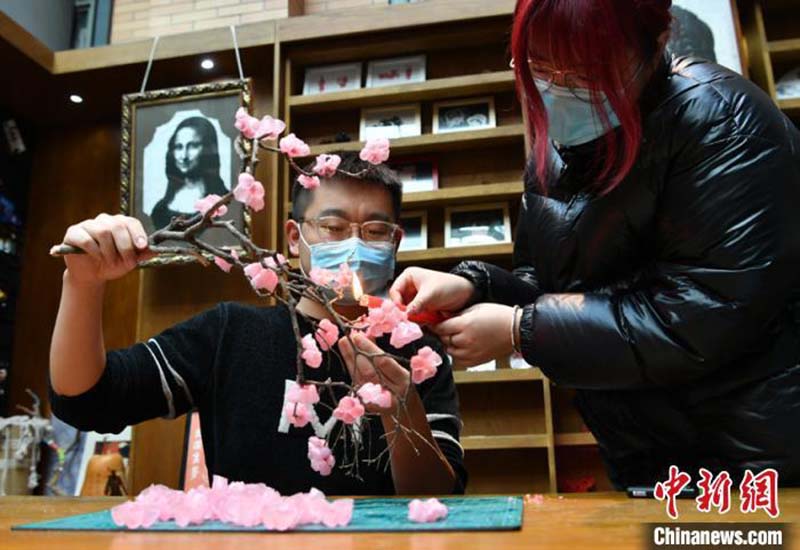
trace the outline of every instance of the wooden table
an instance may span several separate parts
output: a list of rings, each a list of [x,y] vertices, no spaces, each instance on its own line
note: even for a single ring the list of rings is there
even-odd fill
[[[494,550],[539,548],[573,550],[594,549],[645,548],[642,523],[668,521],[664,504],[655,500],[630,499],[621,493],[591,493],[565,496],[546,495],[542,504],[526,503],[522,530],[513,532],[393,533],[257,533],[161,533],[127,532],[31,532],[9,531],[12,525],[101,510],[122,501],[117,498],[0,497],[0,550],[31,550],[42,548],[62,550],[75,549],[85,550],[143,548],[156,550],[247,549],[259,548],[282,549],[361,549],[464,550],[489,548]],[[731,521],[764,522],[770,521],[765,512],[744,515],[738,511],[738,495],[732,495],[732,510],[723,517],[717,513],[703,514],[697,511],[693,500],[679,500],[680,521],[693,522]],[[800,530],[797,526],[800,515],[800,489],[787,489],[780,493],[781,522],[793,524],[794,535],[791,548],[800,548]]]

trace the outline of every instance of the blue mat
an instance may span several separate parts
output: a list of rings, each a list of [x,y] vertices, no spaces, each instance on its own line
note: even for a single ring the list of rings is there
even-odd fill
[[[409,499],[393,498],[356,499],[351,523],[346,527],[330,528],[320,525],[301,526],[297,531],[366,532],[410,531],[459,531],[492,530],[517,530],[521,529],[523,505],[521,497],[451,497],[439,499],[449,508],[448,518],[434,523],[413,523],[407,519]],[[127,529],[114,524],[109,509],[98,512],[15,526],[11,530],[106,531],[123,531]],[[182,528],[171,522],[158,522],[149,528],[135,531],[182,532],[269,532],[263,528],[247,528],[216,521],[197,526],[192,525]]]

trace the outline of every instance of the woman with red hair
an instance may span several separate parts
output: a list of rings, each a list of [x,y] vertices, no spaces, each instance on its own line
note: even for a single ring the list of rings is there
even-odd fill
[[[761,90],[738,74],[703,59],[671,58],[665,48],[671,23],[670,0],[518,0],[511,39],[512,62],[532,144],[514,245],[513,272],[475,260],[461,263],[449,274],[409,267],[392,286],[391,297],[413,309],[461,312],[435,328],[456,363],[466,367],[518,351],[559,386],[576,389],[576,405],[598,442],[614,486],[651,485],[664,478],[673,463],[696,478],[699,466],[741,479],[746,470],[776,469],[782,485],[800,484],[800,306],[800,133]]]

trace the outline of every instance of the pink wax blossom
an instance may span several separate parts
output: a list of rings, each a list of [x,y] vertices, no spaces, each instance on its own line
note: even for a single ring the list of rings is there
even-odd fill
[[[247,172],[242,172],[238,178],[238,183],[233,192],[236,200],[243,203],[254,211],[259,211],[264,208],[264,190],[263,185]]]
[[[312,268],[309,274],[309,278],[315,283],[322,286],[329,286],[333,280],[335,276],[335,274],[332,270],[328,270],[323,268]]]
[[[359,400],[351,396],[342,397],[333,412],[333,416],[346,424],[352,424],[365,414],[365,409]]]
[[[341,157],[337,155],[322,154],[316,157],[316,163],[312,169],[314,173],[321,177],[329,178],[335,175],[338,167],[341,162]]]
[[[373,138],[366,141],[364,148],[360,151],[359,158],[362,160],[376,165],[384,162],[389,159],[390,149],[389,139],[385,138]]]
[[[214,260],[215,264],[224,272],[229,273],[233,265],[225,260],[215,255]],[[238,260],[238,254],[236,250],[230,250],[229,252],[232,257]]]
[[[335,464],[335,458],[331,450],[327,445],[327,441],[315,436],[311,436],[308,441],[308,456],[312,469],[324,476],[330,475],[331,471]]]
[[[435,522],[447,517],[448,513],[447,507],[441,502],[433,497],[425,500],[415,499],[410,502],[408,508],[408,519],[413,522],[424,523],[428,523]]]
[[[296,180],[306,189],[311,190],[316,188],[320,186],[321,182],[319,176],[310,176],[305,174],[301,174]]]
[[[275,139],[285,130],[286,126],[284,122],[267,115],[260,120],[248,114],[244,108],[240,106],[235,115],[235,121],[234,125],[246,138],[251,139],[257,138],[262,139]]]
[[[270,293],[273,292],[279,281],[277,273],[271,269],[265,267],[259,263],[249,263],[244,268],[244,274],[248,277],[253,288],[257,290],[265,290]]]
[[[365,404],[373,404],[381,408],[389,408],[392,403],[392,396],[391,392],[385,389],[379,384],[369,382],[364,384],[358,389],[357,394]]]
[[[207,211],[211,209],[221,198],[219,195],[214,194],[210,194],[205,197],[196,201],[194,205],[195,210],[205,215]],[[221,205],[211,215],[212,218],[222,216],[226,214],[228,209],[226,205]]]
[[[411,359],[410,363],[411,367],[412,380],[415,384],[419,384],[435,375],[437,371],[437,367],[442,364],[442,357],[429,346],[425,346],[418,351]]]
[[[324,319],[319,323],[316,335],[316,339],[319,345],[322,350],[327,350],[334,346],[338,340],[339,336],[339,328],[328,319]]]
[[[306,384],[304,385],[296,384],[289,389],[286,393],[286,401],[289,402],[302,403],[308,405],[316,404],[320,399],[316,385],[312,384]]]
[[[284,412],[290,424],[298,428],[301,428],[307,425],[311,419],[311,410],[307,405],[301,402],[293,402],[289,401],[284,406]]]
[[[410,321],[404,321],[397,324],[392,331],[390,343],[395,348],[399,349],[414,341],[422,338],[423,334],[419,325]]]
[[[347,263],[342,263],[337,271],[320,268],[313,268],[308,274],[312,281],[321,286],[327,286],[336,289],[344,289],[351,288],[353,273],[351,269]]]
[[[212,487],[198,487],[186,492],[173,490],[160,485],[146,488],[136,499],[111,508],[111,516],[115,524],[130,529],[148,528],[158,521],[174,521],[177,526],[198,525],[211,521],[219,521],[245,527],[261,527],[272,530],[291,530],[300,526],[317,524],[333,527],[348,525],[351,521],[354,503],[352,499],[327,500],[322,492],[314,489],[307,493],[299,493],[286,497],[281,496],[277,491],[263,484],[228,483],[227,479],[214,475]],[[335,460],[325,441],[313,437],[309,442],[309,458],[322,470],[330,473]]]
[[[386,333],[392,332],[399,324],[406,321],[407,317],[406,313],[390,300],[383,300],[380,307],[374,308],[370,308],[366,317],[367,331],[368,336],[373,337],[379,337]]]
[[[300,139],[296,137],[294,133],[290,133],[279,141],[279,150],[291,158],[308,156],[310,153],[310,147]]]
[[[335,288],[342,289],[351,288],[353,279],[353,273],[350,267],[347,263],[343,263],[339,265],[339,270],[334,273],[334,278],[333,283]]]
[[[318,368],[322,362],[322,355],[312,334],[307,334],[302,339],[302,343],[303,351],[301,356],[308,366],[312,368]]]

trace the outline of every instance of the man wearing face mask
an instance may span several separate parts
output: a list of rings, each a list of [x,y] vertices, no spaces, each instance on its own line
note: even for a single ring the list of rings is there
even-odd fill
[[[367,352],[385,351],[409,357],[426,344],[439,350],[444,362],[434,377],[418,385],[410,383],[409,371],[388,357],[376,361],[384,383],[399,395],[407,394],[407,413],[401,422],[418,433],[414,445],[399,437],[386,455],[392,463],[361,464],[359,480],[347,476],[338,468],[324,478],[310,468],[307,455],[312,426],[290,429],[282,415],[286,380],[295,380],[297,346],[287,306],[256,307],[226,302],[129,348],[105,353],[102,343],[101,315],[104,282],[121,276],[131,269],[95,254],[68,256],[61,303],[51,346],[51,402],[55,415],[80,429],[116,433],[127,425],[162,416],[175,417],[196,408],[200,414],[208,473],[250,483],[262,482],[286,494],[317,488],[328,494],[434,494],[463,492],[465,481],[457,396],[450,367],[435,338],[425,337],[397,351],[383,338],[374,343],[359,334],[353,337],[357,346]],[[285,231],[291,253],[300,257],[301,268],[306,274],[317,268],[335,270],[347,262],[369,294],[384,295],[394,274],[395,254],[403,232],[397,224],[402,196],[401,184],[391,169],[362,162],[355,153],[341,153],[339,173],[312,190],[293,185],[293,219],[286,222]],[[70,242],[75,231],[88,233],[100,249],[123,255],[144,232],[136,218],[103,215],[72,227],[63,242]],[[310,380],[375,381],[372,368],[353,361],[354,351],[341,340],[338,354],[327,351],[320,368],[305,370]],[[393,408],[368,417],[371,456],[376,457],[386,448],[386,437],[394,436]],[[313,332],[309,319],[329,318],[324,307],[304,297],[297,305],[301,334]],[[354,319],[366,312],[349,293],[333,306],[340,315]],[[324,391],[315,410],[324,424],[335,403]],[[339,444],[332,448],[338,464],[346,461]],[[363,175],[358,179],[342,176],[342,172]]]

